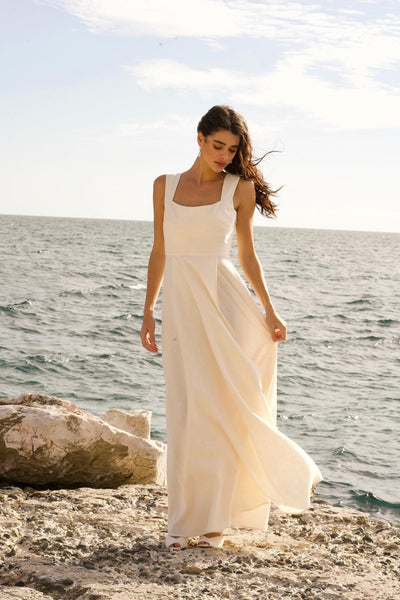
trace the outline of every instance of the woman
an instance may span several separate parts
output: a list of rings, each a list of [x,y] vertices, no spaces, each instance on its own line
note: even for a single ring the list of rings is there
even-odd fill
[[[158,352],[153,313],[160,288],[163,281],[161,340],[166,389],[168,520],[167,548],[186,549],[189,537],[199,536],[198,546],[223,547],[225,527],[243,527],[266,530],[271,501],[287,513],[302,512],[309,507],[311,489],[322,477],[313,460],[294,442],[277,430],[276,423],[276,372],[277,342],[286,341],[286,324],[273,307],[253,244],[252,222],[255,206],[267,217],[275,216],[275,205],[271,198],[273,194],[252,158],[252,145],[244,118],[228,106],[214,106],[201,119],[198,126],[199,155],[190,169],[180,174],[158,176],[154,182],[154,243],[149,262],[147,288],[141,337],[143,347],[150,352]],[[230,245],[236,228],[238,257],[243,271],[264,309],[264,314],[229,258]]]

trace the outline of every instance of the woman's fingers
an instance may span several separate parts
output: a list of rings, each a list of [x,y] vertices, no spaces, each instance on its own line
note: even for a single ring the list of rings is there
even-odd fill
[[[143,320],[140,335],[143,347],[147,350],[154,353],[158,352],[158,348],[156,343],[155,334],[155,321],[152,315],[148,314],[145,314]]]
[[[267,314],[266,317],[267,325],[270,331],[271,337],[274,342],[286,341],[287,331],[287,323],[276,314],[270,315],[272,314]]]
[[[274,341],[286,341],[286,329],[282,329],[276,328],[274,331]]]
[[[141,337],[142,344],[145,349],[151,352],[158,352],[157,344],[156,343],[154,334],[148,331],[142,331],[140,335]]]

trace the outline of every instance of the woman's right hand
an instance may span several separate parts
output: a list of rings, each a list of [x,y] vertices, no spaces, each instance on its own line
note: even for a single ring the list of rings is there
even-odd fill
[[[287,325],[285,321],[279,317],[277,313],[274,312],[266,317],[267,324],[270,330],[271,336],[273,341],[276,342],[286,341],[287,335]]]
[[[141,339],[143,347],[150,352],[157,353],[158,349],[155,338],[155,322],[154,318],[152,314],[149,313],[144,315],[143,322],[140,334]]]

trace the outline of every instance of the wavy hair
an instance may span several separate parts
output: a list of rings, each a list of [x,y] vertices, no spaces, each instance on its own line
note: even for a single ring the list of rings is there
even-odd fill
[[[271,218],[276,217],[277,205],[271,197],[276,195],[281,188],[273,191],[266,181],[257,166],[265,156],[275,151],[274,150],[267,152],[260,158],[256,159],[253,155],[253,150],[247,124],[243,116],[230,107],[225,105],[215,105],[200,120],[197,127],[197,131],[202,133],[206,137],[221,129],[228,130],[235,135],[239,135],[240,139],[239,146],[232,162],[226,166],[225,170],[233,174],[237,174],[247,180],[251,180],[254,182],[256,197],[256,205],[262,215]]]

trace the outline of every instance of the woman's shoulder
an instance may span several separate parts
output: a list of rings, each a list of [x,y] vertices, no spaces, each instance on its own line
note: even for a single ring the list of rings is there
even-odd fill
[[[168,177],[174,177],[174,174],[161,174],[154,179],[153,186],[153,196],[155,200],[160,202],[163,206],[165,196],[167,189],[167,185]],[[171,179],[169,184],[171,186]]]
[[[235,198],[235,208],[239,208],[241,206],[245,206],[252,207],[255,203],[255,187],[253,179],[246,179],[240,176],[236,187],[234,196]]]
[[[228,170],[227,174],[233,178],[234,178],[238,180],[237,184],[238,188],[240,186],[241,189],[248,190],[254,189],[254,181],[251,179],[247,179],[242,176],[243,175],[231,173]]]
[[[245,196],[253,194],[255,189],[254,181],[251,179],[246,179],[243,177],[239,175],[236,176],[239,177],[236,190],[241,194],[245,195]]]
[[[165,188],[166,182],[168,177],[173,177],[177,175],[175,174],[161,174],[155,178],[153,183],[154,187],[159,188],[157,187]]]
[[[167,175],[165,174],[161,174],[154,179],[154,183],[153,181],[155,187],[164,187],[165,185]]]

